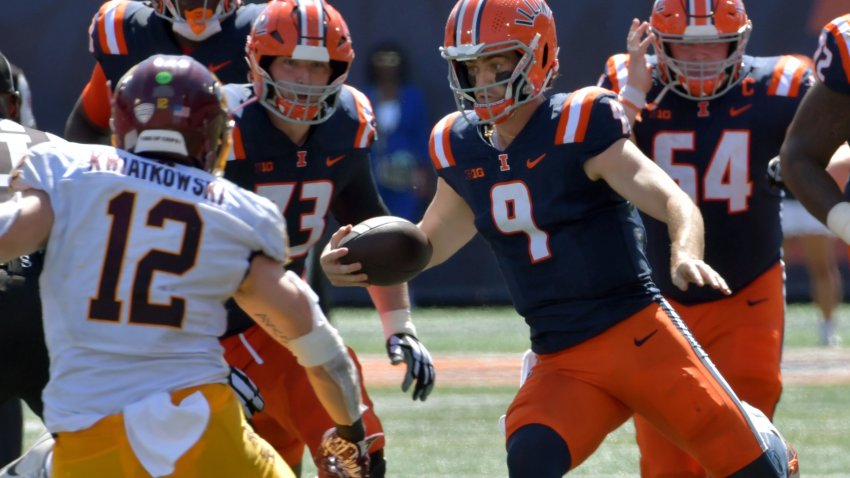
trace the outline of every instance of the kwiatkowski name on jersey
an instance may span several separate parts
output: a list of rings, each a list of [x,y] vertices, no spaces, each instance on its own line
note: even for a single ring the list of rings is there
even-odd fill
[[[132,157],[125,158],[117,155],[109,155],[105,158],[98,154],[93,153],[89,166],[88,172],[98,172],[107,171],[146,181],[192,194],[216,205],[221,205],[224,201],[225,188],[221,185],[176,169],[164,164],[158,164]]]

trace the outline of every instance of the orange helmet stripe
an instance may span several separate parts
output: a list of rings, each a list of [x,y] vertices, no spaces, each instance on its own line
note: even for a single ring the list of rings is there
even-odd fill
[[[456,112],[443,118],[437,123],[432,131],[429,143],[429,154],[436,170],[444,168],[455,166],[456,163],[451,150],[450,139],[452,126],[455,120],[459,117],[460,113]]]
[[[313,46],[324,46],[326,36],[324,29],[324,9],[322,4],[322,0],[303,0],[298,3],[298,7],[300,30],[300,39],[299,44]]]
[[[713,0],[689,0],[689,6],[690,18],[689,20],[691,25],[709,25],[710,16],[713,12]]]
[[[476,44],[480,42],[480,38],[479,29],[481,18],[486,0],[464,0],[458,10],[455,41],[456,45],[467,44]]]
[[[845,16],[838,18],[827,24],[825,28],[834,38],[840,52],[841,60],[844,72],[847,77],[848,82],[850,82],[850,46],[845,38],[843,33],[850,30],[850,15],[845,15]]]

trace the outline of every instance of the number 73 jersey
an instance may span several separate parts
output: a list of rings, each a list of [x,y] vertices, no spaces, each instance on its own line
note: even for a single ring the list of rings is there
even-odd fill
[[[709,101],[692,101],[669,91],[653,111],[642,111],[642,119],[634,124],[634,137],[639,148],[669,174],[700,208],[705,224],[705,260],[726,279],[733,291],[740,290],[780,260],[782,237],[780,216],[781,192],[768,184],[766,174],[768,162],[778,155],[788,126],[804,93],[811,85],[812,76],[806,61],[793,56],[765,57],[744,56],[741,82],[722,96]],[[648,236],[648,252],[657,283],[665,295],[683,303],[696,303],[720,299],[724,296],[714,289],[693,287],[684,292],[673,286],[670,277],[669,257],[670,243],[665,225],[644,215]],[[611,57],[600,84],[616,91],[627,83],[628,55],[620,54]],[[664,86],[656,76],[647,98],[651,102]],[[649,56],[647,61],[654,66],[657,57]]]
[[[591,86],[568,94],[556,94],[539,106],[522,131],[503,152],[486,143],[460,113],[449,114],[434,126],[430,142],[431,157],[439,176],[467,202],[474,214],[475,226],[494,252],[516,307],[531,328],[532,348],[539,353],[552,353],[596,335],[649,304],[655,292],[644,250],[644,229],[636,209],[601,180],[592,182],[583,169],[584,162],[629,136],[630,128],[621,105],[612,92]]]

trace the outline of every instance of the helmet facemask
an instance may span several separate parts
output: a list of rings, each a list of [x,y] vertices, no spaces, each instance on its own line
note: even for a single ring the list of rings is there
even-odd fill
[[[511,117],[518,107],[530,101],[546,90],[551,82],[554,70],[550,70],[541,90],[536,92],[530,74],[537,60],[534,53],[537,49],[540,36],[538,33],[529,46],[519,41],[506,41],[489,44],[468,45],[444,47],[440,48],[442,57],[449,62],[449,81],[458,110],[462,112],[471,125],[489,124],[497,124]],[[519,60],[512,72],[498,74],[494,82],[483,85],[474,85],[467,72],[466,62],[476,59],[508,54],[513,53],[519,55]],[[500,97],[490,97],[491,91],[496,88],[504,88],[504,95]],[[473,118],[468,113],[469,108],[475,111],[477,118]],[[483,100],[479,101],[479,94],[483,95]]]
[[[239,0],[159,0],[153,2],[156,14],[172,23],[172,28],[175,33],[186,39],[198,42],[203,41],[221,31],[221,22],[233,13],[239,4]],[[216,3],[215,7],[210,8],[212,3]]]
[[[336,110],[340,91],[347,77],[346,65],[335,61],[330,61],[331,75],[328,84],[316,85],[303,84],[284,80],[274,80],[269,72],[269,68],[274,58],[268,56],[260,58],[259,65],[252,64],[251,67],[262,80],[260,103],[269,111],[276,116],[286,121],[302,124],[317,124],[327,121]]]
[[[689,27],[683,35],[665,34],[655,29],[651,30],[656,36],[654,47],[662,74],[661,81],[669,86],[679,95],[692,100],[710,100],[723,95],[741,81],[740,69],[746,45],[750,36],[751,26],[749,22],[734,33],[719,35],[713,26]],[[673,57],[670,45],[676,44],[685,45],[714,44],[728,44],[728,53],[725,59],[717,61],[693,61],[681,60]],[[706,31],[694,31],[700,28]]]

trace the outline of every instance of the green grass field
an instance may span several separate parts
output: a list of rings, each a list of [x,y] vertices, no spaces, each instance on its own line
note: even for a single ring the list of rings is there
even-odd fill
[[[370,392],[387,434],[387,454],[390,477],[506,477],[503,439],[496,423],[517,391],[515,386],[440,386],[438,369],[438,385],[425,403],[413,401],[394,386],[371,387]],[[776,423],[800,454],[802,475],[806,477],[850,477],[850,385],[845,384],[787,384],[777,412]],[[464,309],[423,309],[416,311],[415,318],[419,334],[438,361],[441,354],[469,354],[517,353],[517,376],[521,354],[527,347],[527,329],[523,321],[509,308],[468,308]],[[634,443],[633,428],[629,422],[610,435],[594,455],[570,476],[593,477],[637,477],[637,449]],[[347,342],[363,355],[384,353],[380,324],[373,311],[365,309],[342,309],[335,312],[332,318]],[[786,350],[812,348],[817,345],[817,312],[811,305],[791,305],[789,309],[786,331]],[[28,441],[33,441],[42,428],[36,419],[28,417]],[[850,324],[844,323],[844,343],[850,345]],[[315,471],[306,459],[303,476],[314,476]],[[844,305],[838,317],[850,317],[850,307]]]

